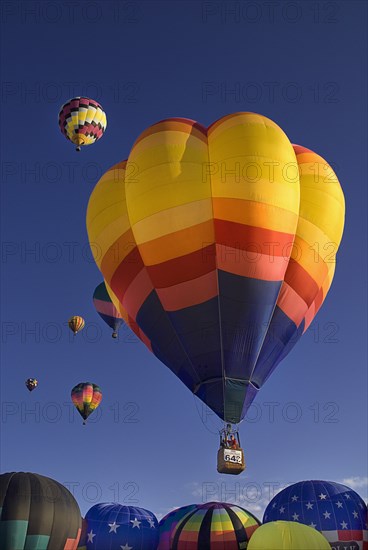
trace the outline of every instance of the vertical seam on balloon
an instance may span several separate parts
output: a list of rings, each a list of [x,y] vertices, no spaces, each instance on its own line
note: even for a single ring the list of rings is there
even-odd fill
[[[214,239],[215,253],[215,267],[217,290],[218,312],[219,324],[220,342],[221,364],[222,379],[223,395],[223,419],[226,423],[226,416],[225,409],[226,405],[225,392],[226,385],[225,376],[226,376],[225,369],[223,348],[222,333],[222,321],[221,317],[220,296],[219,275],[218,270],[218,266],[216,244],[216,233],[214,212],[213,197],[213,191],[212,176],[210,172],[209,174],[210,179],[211,199],[212,216],[213,226]],[[207,153],[209,165],[210,167],[210,150],[208,136],[208,128],[206,133],[207,141]]]
[[[252,383],[252,377],[258,363],[258,360],[262,349],[272,321],[275,311],[282,286],[286,273],[287,267],[284,274],[284,278],[281,282],[278,294],[276,298],[272,312],[269,318],[269,321],[267,326],[261,343],[260,342],[259,350],[249,377],[249,382]],[[300,177],[298,182],[299,186],[299,211],[300,213]],[[295,235],[298,225],[298,220],[294,231],[293,246],[295,239]],[[295,160],[298,165],[296,156],[294,151]],[[292,249],[291,250],[289,260],[290,260]],[[268,130],[265,125],[266,130],[266,134]],[[298,219],[299,221],[299,214],[298,215]],[[259,391],[259,389],[255,388]],[[264,120],[263,123],[264,125]],[[252,385],[254,388],[253,384]]]

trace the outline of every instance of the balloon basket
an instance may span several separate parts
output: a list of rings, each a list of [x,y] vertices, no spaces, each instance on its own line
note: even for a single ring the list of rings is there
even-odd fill
[[[238,475],[244,471],[246,466],[245,467],[244,453],[242,448],[235,450],[222,447],[218,450],[217,461],[217,472],[224,474]]]

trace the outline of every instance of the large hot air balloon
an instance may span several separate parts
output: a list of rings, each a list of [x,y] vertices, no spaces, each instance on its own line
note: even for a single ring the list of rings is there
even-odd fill
[[[176,509],[172,511],[166,515],[160,520],[159,525],[159,541],[158,550],[170,550],[170,541],[171,535],[179,521],[189,512],[190,512],[197,508],[197,505],[191,504]]]
[[[119,329],[123,321],[123,319],[119,312],[114,305],[111,299],[105,284],[104,281],[96,287],[93,296],[93,302],[96,310],[100,316],[105,322],[113,331],[112,336],[113,338],[117,338]]]
[[[59,126],[61,131],[66,138],[76,145],[76,151],[80,151],[82,146],[86,146],[94,143],[102,137],[106,129],[107,125],[106,115],[101,105],[95,100],[84,97],[75,97],[63,105],[59,113]]]
[[[308,149],[292,144],[282,130],[268,118],[254,113],[236,113],[222,118],[207,128],[192,120],[176,118],[164,120],[145,130],[136,141],[127,160],[115,165],[102,176],[91,195],[87,213],[87,227],[96,262],[115,297],[110,297],[130,327],[146,345],[184,384],[225,422],[236,424],[242,420],[258,391],[308,328],[322,304],[332,283],[336,253],[342,236],[344,221],[344,196],[334,171],[322,157]]]
[[[364,502],[356,492],[344,485],[333,482],[312,480],[299,482],[291,485],[281,491],[274,497],[266,508],[263,521],[265,523],[278,520],[295,521],[311,526],[321,532],[335,550],[343,550],[345,546],[350,549],[358,550],[363,548],[363,541],[368,542],[368,532],[366,524],[367,508]]]
[[[87,531],[87,540],[86,549],[89,550],[127,550],[131,549],[138,550],[156,550],[159,536],[158,525],[157,519],[152,512],[141,508],[126,506],[116,503],[101,503],[94,506],[86,513]]]
[[[36,378],[30,378],[26,380],[25,384],[28,390],[31,392],[38,386],[38,382]]]
[[[170,550],[179,550],[189,548],[192,550],[201,550],[207,548],[213,550],[234,550],[247,548],[248,542],[260,524],[260,523],[251,513],[240,507],[232,504],[213,502],[209,502],[198,506],[193,510],[189,512],[180,520],[171,534],[170,543]]]
[[[68,321],[68,325],[70,329],[74,334],[75,335],[81,330],[84,328],[85,324],[83,317],[79,316],[72,316]]]
[[[253,535],[248,545],[248,550],[331,550],[329,543],[319,532],[310,527],[296,522],[276,521],[261,526]]]
[[[0,475],[0,550],[24,550],[29,549],[56,550],[76,550],[81,532],[81,517],[78,505],[71,493],[61,484],[47,477],[33,473],[13,472]]]
[[[98,385],[88,382],[87,382],[77,384],[71,391],[71,396],[73,403],[84,420],[83,424],[86,424],[86,421],[89,416],[99,405],[102,399],[102,393]]]

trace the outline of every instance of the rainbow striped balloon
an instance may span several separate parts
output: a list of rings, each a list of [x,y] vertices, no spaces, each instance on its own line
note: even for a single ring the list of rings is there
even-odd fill
[[[185,506],[181,507],[174,510],[169,513],[162,518],[159,523],[159,545],[157,550],[170,550],[170,539],[172,534],[180,520],[190,512],[197,508],[198,505],[192,504]]]
[[[127,323],[152,352],[197,396],[221,418],[235,424],[243,418],[257,393],[283,358],[288,354],[313,320],[328,293],[334,274],[336,253],[342,237],[345,207],[343,193],[335,173],[323,158],[306,148],[292,144],[282,130],[268,118],[255,113],[236,113],[222,118],[207,128],[192,120],[175,118],[162,121],[145,130],[134,144],[128,160],[115,165],[102,176],[90,198],[87,214],[87,227],[96,262],[113,293],[111,299]]]
[[[202,550],[206,549],[217,550],[235,550],[247,548],[248,542],[256,529],[260,526],[260,522],[251,513],[240,507],[235,505],[224,503],[214,502],[210,502],[205,504],[197,506],[194,511],[189,512],[181,519],[172,533],[170,540],[170,550]]]
[[[59,126],[61,131],[65,137],[77,146],[75,150],[80,151],[82,146],[86,146],[94,143],[102,137],[106,129],[107,125],[106,115],[101,105],[95,100],[84,97],[75,97],[63,105],[59,113]]]
[[[99,405],[102,399],[102,393],[98,385],[88,382],[87,382],[77,384],[71,391],[71,396],[73,403],[84,420],[83,425],[88,417]]]

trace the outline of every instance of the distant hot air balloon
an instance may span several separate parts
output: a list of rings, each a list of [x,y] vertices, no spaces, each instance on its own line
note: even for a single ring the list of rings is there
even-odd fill
[[[334,171],[322,157],[308,149],[292,144],[282,130],[268,118],[254,113],[236,113],[222,118],[207,128],[192,120],[175,118],[162,121],[145,130],[136,141],[127,160],[115,165],[102,176],[91,195],[87,213],[87,227],[96,262],[115,297],[110,297],[128,324],[145,344],[190,390],[227,423],[236,424],[243,419],[258,391],[310,325],[326,297],[333,279],[336,253],[343,233],[345,207],[343,193]]]
[[[201,550],[205,548],[209,548],[215,550],[246,548],[249,540],[258,528],[260,523],[250,512],[238,506],[232,504],[216,502],[211,502],[199,505],[193,510],[188,512],[177,524],[175,528],[171,533],[170,542],[170,550],[180,550],[183,548],[189,548],[192,550]]]
[[[114,305],[111,299],[105,284],[104,281],[96,287],[93,296],[93,302],[97,312],[100,316],[113,331],[112,336],[113,338],[117,338],[119,329],[123,321],[123,319],[119,312]]]
[[[34,390],[38,385],[38,382],[36,378],[30,378],[26,380],[25,384],[27,388],[30,392]]]
[[[107,125],[106,115],[101,105],[95,100],[84,97],[75,97],[63,105],[59,114],[59,126],[61,131],[65,137],[76,145],[76,151],[80,151],[82,146],[86,146],[94,143],[102,137],[106,129]]]
[[[87,382],[77,384],[71,391],[71,396],[73,403],[84,420],[83,424],[86,424],[86,421],[89,416],[99,405],[102,399],[102,393],[98,385],[88,382]]]
[[[75,335],[84,328],[85,324],[83,317],[79,316],[73,316],[68,320],[68,324],[70,329],[74,334]]]
[[[78,505],[71,493],[61,484],[50,478],[38,474],[18,472],[0,474],[0,544],[1,550],[24,550],[28,549],[59,550],[76,550],[81,532],[81,517]]]
[[[157,519],[153,513],[142,508],[122,505],[118,503],[101,503],[94,506],[86,513],[87,531],[87,550],[93,549],[98,550],[117,549],[156,550],[159,536]]]
[[[190,512],[197,508],[197,505],[191,504],[176,509],[172,511],[161,519],[159,523],[159,545],[157,550],[170,550],[170,541],[171,535],[179,521],[189,512]]]
[[[271,501],[266,508],[263,519],[264,523],[273,522],[278,520],[295,521],[311,526],[321,532],[335,550],[342,550],[345,544],[348,549],[361,549],[364,541],[368,541],[368,532],[366,524],[367,507],[364,501],[355,491],[344,485],[333,482],[317,480],[299,482],[291,485],[279,492]]]
[[[311,527],[295,522],[279,521],[262,525],[253,535],[248,545],[248,550],[331,550],[330,545],[323,535]]]

